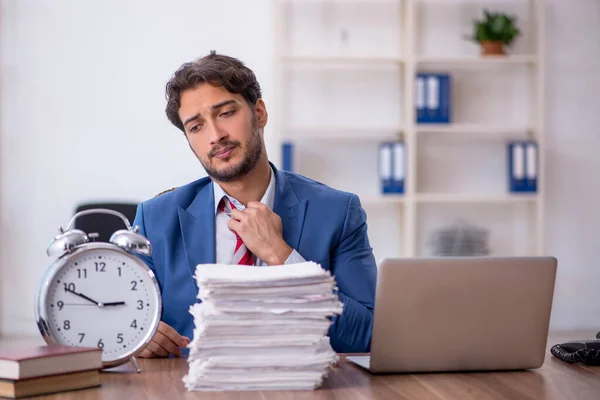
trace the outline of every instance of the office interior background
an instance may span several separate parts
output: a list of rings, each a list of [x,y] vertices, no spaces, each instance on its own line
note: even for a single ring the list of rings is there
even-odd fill
[[[593,0],[507,0],[286,0],[158,1],[0,0],[1,79],[0,142],[0,335],[36,335],[34,300],[41,277],[52,261],[44,252],[49,241],[68,223],[78,204],[97,201],[138,202],[206,175],[180,131],[169,123],[164,112],[164,85],[179,65],[213,51],[237,57],[256,72],[270,116],[264,135],[269,158],[282,169],[282,144],[290,144],[293,171],[360,196],[368,217],[369,233],[376,258],[441,254],[445,244],[470,244],[472,253],[495,255],[550,255],[558,258],[558,272],[551,324],[553,330],[600,328],[600,248],[598,241],[600,222],[599,148],[600,56],[600,2]],[[480,45],[467,38],[485,8],[515,16],[521,34],[508,49],[508,56],[482,57]],[[417,73],[447,73],[451,79],[451,118],[447,124],[417,124]],[[538,188],[534,192],[514,193],[509,190],[508,144],[521,140],[534,141],[538,147]],[[380,144],[396,140],[404,145],[404,193],[382,193]]]

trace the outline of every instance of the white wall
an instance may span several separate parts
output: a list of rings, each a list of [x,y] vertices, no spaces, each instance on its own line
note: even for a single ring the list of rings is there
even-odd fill
[[[572,33],[582,26],[591,28],[590,37],[598,38],[600,34],[600,3],[596,0],[580,0],[569,2],[553,0],[547,16],[548,36],[547,44],[548,48],[547,125],[548,130],[547,153],[548,180],[546,245],[547,251],[556,255],[560,262],[552,324],[558,329],[567,329],[578,326],[600,330],[600,248],[599,244],[600,214],[600,156],[600,115],[598,111],[600,104],[600,40],[578,40]]]
[[[276,122],[276,106],[268,101],[273,91],[272,1],[155,1],[0,0],[1,75],[0,178],[0,331],[4,334],[37,333],[33,319],[33,301],[39,280],[48,263],[44,249],[59,225],[66,224],[77,202],[94,199],[145,199],[160,191],[203,176],[204,172],[189,150],[184,139],[164,116],[164,84],[179,64],[213,50],[239,57],[257,72],[271,113],[271,122]],[[594,38],[600,34],[600,4],[593,0],[570,2],[548,0],[548,141],[547,252],[559,258],[560,267],[552,325],[557,328],[600,327],[600,293],[596,283],[600,275],[597,230],[600,225],[600,185],[596,185],[593,176],[600,171],[597,153],[600,143],[594,128],[600,125],[600,117],[596,110],[600,94],[600,46]],[[278,161],[277,143],[271,141],[267,130],[267,146],[272,159]],[[590,31],[583,40],[571,34],[583,25]],[[372,232],[382,231],[386,226],[371,225]]]
[[[164,84],[181,63],[203,55],[212,49],[238,57],[252,67],[263,85],[266,102],[271,97],[272,49],[271,2],[267,0],[255,1],[150,1],[9,0],[1,2],[2,78],[1,105],[1,172],[0,328],[2,333],[36,333],[33,315],[36,286],[49,261],[45,254],[46,245],[57,232],[57,226],[67,224],[76,204],[84,200],[111,199],[143,200],[171,187],[180,185],[205,175],[201,165],[193,156],[180,132],[168,122],[164,112]]]

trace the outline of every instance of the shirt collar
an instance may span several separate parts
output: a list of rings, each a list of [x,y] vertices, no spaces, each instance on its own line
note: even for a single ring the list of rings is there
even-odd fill
[[[246,207],[237,200],[230,196],[225,193],[221,186],[213,181],[214,202],[215,206],[215,216],[218,210],[218,206],[222,198],[225,196],[233,203],[236,208],[242,210]],[[275,174],[271,166],[270,169],[270,181],[268,186],[260,202],[264,204],[272,210],[273,209],[275,193]]]

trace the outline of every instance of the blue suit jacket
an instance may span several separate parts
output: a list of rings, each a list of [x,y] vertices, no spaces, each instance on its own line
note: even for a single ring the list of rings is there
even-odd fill
[[[356,195],[336,190],[296,174],[278,170],[273,166],[276,176],[276,192],[273,210],[282,220],[284,241],[308,261],[315,261],[334,275],[344,307],[342,315],[334,318],[329,333],[332,348],[339,352],[368,352],[370,348],[377,268],[367,234],[366,215]],[[162,293],[163,307],[162,320],[183,335],[192,338],[194,325],[193,318],[189,311],[190,305],[198,301],[197,296],[198,290],[193,275],[197,264],[215,263],[215,212],[212,180],[203,178],[141,203],[138,207],[134,225],[140,226],[140,233],[148,238],[153,247],[151,257],[140,256],[155,273]]]

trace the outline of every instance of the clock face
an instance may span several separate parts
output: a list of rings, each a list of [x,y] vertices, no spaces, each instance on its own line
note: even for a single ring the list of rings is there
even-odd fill
[[[73,346],[102,348],[104,363],[128,357],[152,337],[160,318],[160,294],[152,273],[137,257],[114,248],[112,244],[96,243],[87,245],[66,258],[48,283],[42,307],[45,311],[45,319],[51,334],[59,343]]]

